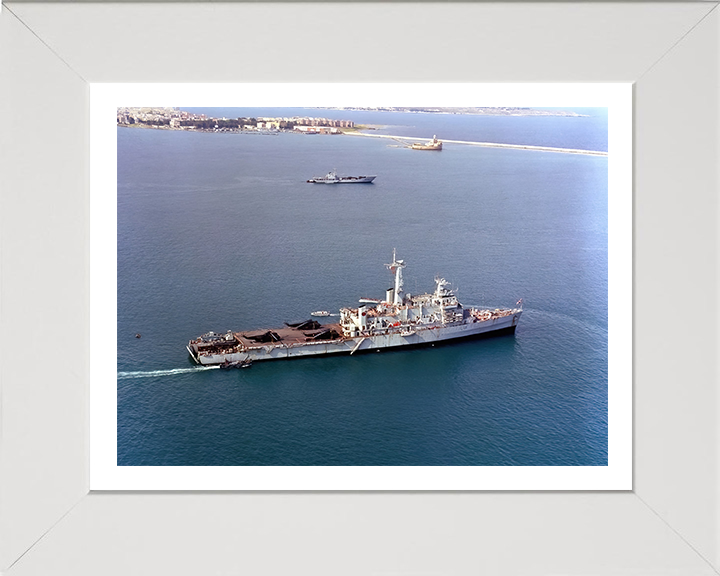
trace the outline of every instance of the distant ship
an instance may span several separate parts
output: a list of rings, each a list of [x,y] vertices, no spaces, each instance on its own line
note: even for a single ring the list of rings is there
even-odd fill
[[[369,176],[338,176],[335,171],[330,171],[326,176],[312,178],[307,180],[308,183],[334,184],[353,183],[371,183],[376,177],[375,175]]]
[[[311,316],[318,317],[326,317],[330,316],[330,312],[323,310],[318,310],[320,311],[315,311],[311,313]]]
[[[202,365],[223,365],[253,361],[337,354],[350,354],[411,346],[433,345],[443,341],[514,333],[522,313],[522,300],[518,301],[515,308],[499,308],[463,307],[444,278],[436,278],[435,292],[413,296],[403,293],[402,270],[406,264],[393,255],[393,261],[385,266],[394,274],[394,287],[387,289],[385,300],[364,298],[359,300],[359,308],[341,308],[339,324],[322,324],[312,319],[278,328],[220,334],[209,332],[189,342],[186,348],[194,361]]]
[[[438,151],[442,150],[442,142],[438,140],[436,136],[433,136],[433,139],[426,143],[425,144],[421,143],[413,143],[411,146],[412,149],[417,150],[438,150]]]

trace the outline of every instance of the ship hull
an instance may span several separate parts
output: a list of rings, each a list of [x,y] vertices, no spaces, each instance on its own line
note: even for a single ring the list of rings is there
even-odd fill
[[[249,347],[242,351],[225,354],[221,353],[211,354],[198,354],[189,346],[188,351],[195,362],[204,365],[216,365],[226,362],[240,362],[246,360],[257,361],[325,356],[339,354],[354,354],[391,349],[409,348],[436,345],[464,339],[482,338],[514,333],[522,311],[517,309],[514,314],[485,321],[469,322],[430,326],[424,326],[414,329],[411,333],[398,331],[394,332],[334,340],[315,342],[304,342],[287,344],[280,342]]]
[[[363,183],[372,183],[376,176],[359,176],[357,177],[343,177],[329,178],[325,177],[321,178],[314,178],[307,181],[308,183],[323,184],[340,184]]]
[[[363,176],[359,177],[355,177],[341,178],[339,183],[343,184],[348,183],[372,183],[376,176]]]

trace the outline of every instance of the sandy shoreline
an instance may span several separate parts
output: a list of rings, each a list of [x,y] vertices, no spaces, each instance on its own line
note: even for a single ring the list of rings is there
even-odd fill
[[[469,141],[450,140],[442,139],[443,143],[461,144],[485,147],[505,148],[514,149],[530,150],[550,152],[599,156],[608,156],[608,152],[586,150],[527,145],[518,145],[497,143]],[[419,142],[423,142],[429,140],[429,138],[408,137],[388,135],[361,133],[363,132],[345,132],[344,135],[351,135],[378,138],[384,138],[398,141]]]

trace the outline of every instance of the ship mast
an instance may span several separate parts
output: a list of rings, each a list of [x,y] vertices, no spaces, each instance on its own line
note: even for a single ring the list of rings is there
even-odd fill
[[[397,260],[396,255],[396,250],[393,248],[393,262],[385,266],[395,275],[394,296],[393,304],[398,305],[402,304],[402,288],[403,284],[402,273],[402,269],[405,265],[403,260]]]

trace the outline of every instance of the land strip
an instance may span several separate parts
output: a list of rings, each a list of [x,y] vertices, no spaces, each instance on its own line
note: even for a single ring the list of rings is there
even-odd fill
[[[587,117],[587,115],[560,109],[538,109],[522,107],[330,107],[325,109],[382,112],[430,113],[436,114],[475,115],[506,116],[545,116],[568,117]]]

